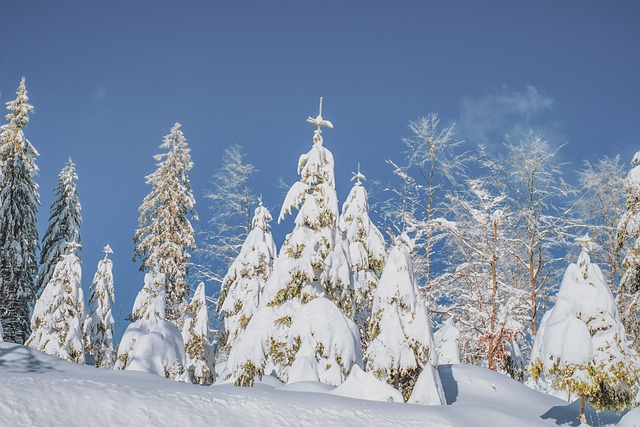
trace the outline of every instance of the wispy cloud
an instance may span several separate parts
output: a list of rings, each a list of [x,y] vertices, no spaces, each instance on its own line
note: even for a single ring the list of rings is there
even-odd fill
[[[543,135],[546,139],[556,142],[562,138],[561,123],[552,117],[554,99],[546,95],[533,86],[527,86],[522,90],[512,90],[505,85],[480,98],[464,98],[461,107],[461,115],[457,123],[458,132],[460,137],[474,144],[482,144],[491,149],[502,145],[504,135],[509,134],[516,140],[530,128]]]
[[[103,101],[106,98],[107,94],[107,89],[104,87],[97,87],[91,92],[90,97],[95,103]]]

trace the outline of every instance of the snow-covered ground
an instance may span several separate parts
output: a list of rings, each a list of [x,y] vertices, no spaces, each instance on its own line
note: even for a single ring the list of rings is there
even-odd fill
[[[502,375],[479,367],[464,365],[445,365],[439,366],[448,406],[425,406],[399,403],[368,401],[331,394],[332,387],[320,383],[306,382],[282,386],[274,379],[251,388],[242,388],[229,385],[199,386],[170,381],[147,373],[128,371],[112,371],[71,363],[19,345],[0,342],[0,426],[128,426],[211,426],[365,426],[369,427],[386,425],[407,426],[577,426],[578,406],[535,391]],[[640,410],[636,409],[625,416],[588,411],[588,418],[592,425],[640,426]]]

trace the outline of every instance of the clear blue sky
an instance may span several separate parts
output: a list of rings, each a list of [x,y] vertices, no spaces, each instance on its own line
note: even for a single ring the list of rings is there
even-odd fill
[[[387,179],[389,171],[385,159],[401,160],[401,136],[408,136],[407,122],[435,110],[445,122],[457,122],[460,137],[468,141],[470,147],[479,142],[499,147],[501,135],[531,126],[557,144],[567,142],[561,155],[572,164],[565,173],[570,180],[583,160],[621,154],[626,162],[640,146],[640,3],[633,1],[332,1],[79,1],[4,1],[0,7],[0,102],[12,101],[21,76],[26,76],[30,99],[36,111],[25,133],[39,152],[41,209],[38,220],[41,234],[45,228],[57,175],[70,155],[77,166],[79,195],[83,208],[83,280],[86,294],[104,245],[109,242],[115,251],[116,315],[121,319],[128,313],[144,278],[131,261],[138,206],[149,189],[143,178],[155,168],[153,155],[175,121],[182,123],[195,163],[191,176],[201,218],[207,218],[203,194],[225,147],[238,142],[249,152],[247,160],[260,169],[253,186],[277,215],[283,192],[275,187],[279,174],[289,183],[295,182],[297,158],[310,147],[313,127],[305,122],[306,116],[317,114],[318,97],[324,96],[324,115],[336,128],[324,132],[325,144],[335,155],[338,192],[341,202],[350,188],[349,177],[359,161],[368,179]],[[291,226],[289,222],[273,228],[279,245]]]

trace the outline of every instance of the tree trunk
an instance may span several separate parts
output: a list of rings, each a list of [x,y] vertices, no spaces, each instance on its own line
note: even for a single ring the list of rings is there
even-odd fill
[[[587,419],[586,421],[585,406],[585,400],[584,396],[580,396],[580,414],[579,419],[581,423],[581,426],[588,426]]]

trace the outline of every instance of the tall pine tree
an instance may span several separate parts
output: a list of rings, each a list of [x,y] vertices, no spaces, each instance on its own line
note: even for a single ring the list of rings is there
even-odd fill
[[[341,383],[350,371],[353,364],[360,362],[361,356],[358,331],[354,323],[344,315],[350,309],[353,291],[351,268],[347,238],[338,227],[338,206],[334,177],[334,161],[332,153],[323,146],[321,126],[332,127],[330,122],[322,118],[322,104],[320,104],[320,115],[307,121],[317,126],[310,151],[300,157],[298,165],[299,180],[288,191],[278,219],[282,219],[294,209],[299,207],[294,229],[286,238],[281,248],[272,273],[263,290],[259,309],[248,324],[241,340],[230,350],[226,376],[239,385],[251,385],[256,377],[262,377],[266,369],[274,368],[281,381],[317,380],[334,385]]]
[[[146,177],[147,181],[152,187],[151,191],[144,199],[140,207],[139,227],[134,234],[135,251],[134,260],[138,259],[142,260],[141,271],[154,269],[157,265],[158,271],[166,275],[166,319],[181,329],[189,291],[189,286],[186,279],[189,269],[190,251],[195,248],[194,230],[188,217],[198,220],[195,210],[195,199],[192,193],[188,172],[193,166],[190,155],[190,149],[180,128],[180,124],[176,123],[159,147],[168,151],[153,157],[159,162],[155,171]]]
[[[40,271],[37,281],[37,290],[42,290],[49,281],[53,273],[54,268],[61,257],[66,254],[67,242],[75,242],[80,245],[82,244],[80,229],[82,220],[81,213],[81,206],[78,200],[77,189],[76,185],[77,177],[74,164],[70,157],[58,177],[58,183],[54,193],[56,198],[51,207],[48,227],[43,237],[40,259]]]
[[[354,292],[355,306],[354,319],[360,331],[363,354],[369,342],[368,323],[379,278],[382,271],[387,254],[384,238],[379,230],[372,222],[369,216],[368,193],[360,181],[365,179],[358,164],[358,171],[352,179],[356,181],[342,207],[342,211],[339,222],[340,228],[346,233],[349,243],[349,251],[353,266],[354,278]]]
[[[39,154],[26,138],[23,131],[29,120],[29,113],[33,113],[33,108],[28,102],[25,80],[23,77],[14,100],[6,104],[9,112],[6,116],[8,123],[0,127],[0,255],[0,319],[4,332],[4,340],[23,344],[29,335],[29,324],[30,308],[35,299],[35,280],[38,268],[36,254],[39,239],[36,224],[36,214],[40,203],[39,199],[38,186],[35,182],[38,172],[35,159]]]
[[[106,245],[104,248],[105,258],[98,262],[98,267],[93,279],[90,290],[89,303],[90,308],[86,326],[87,352],[94,356],[96,367],[112,368],[114,361],[114,350],[113,346],[114,324],[114,319],[112,313],[112,307],[114,303],[114,282],[112,270],[113,264],[109,257],[113,252],[110,246]]]

